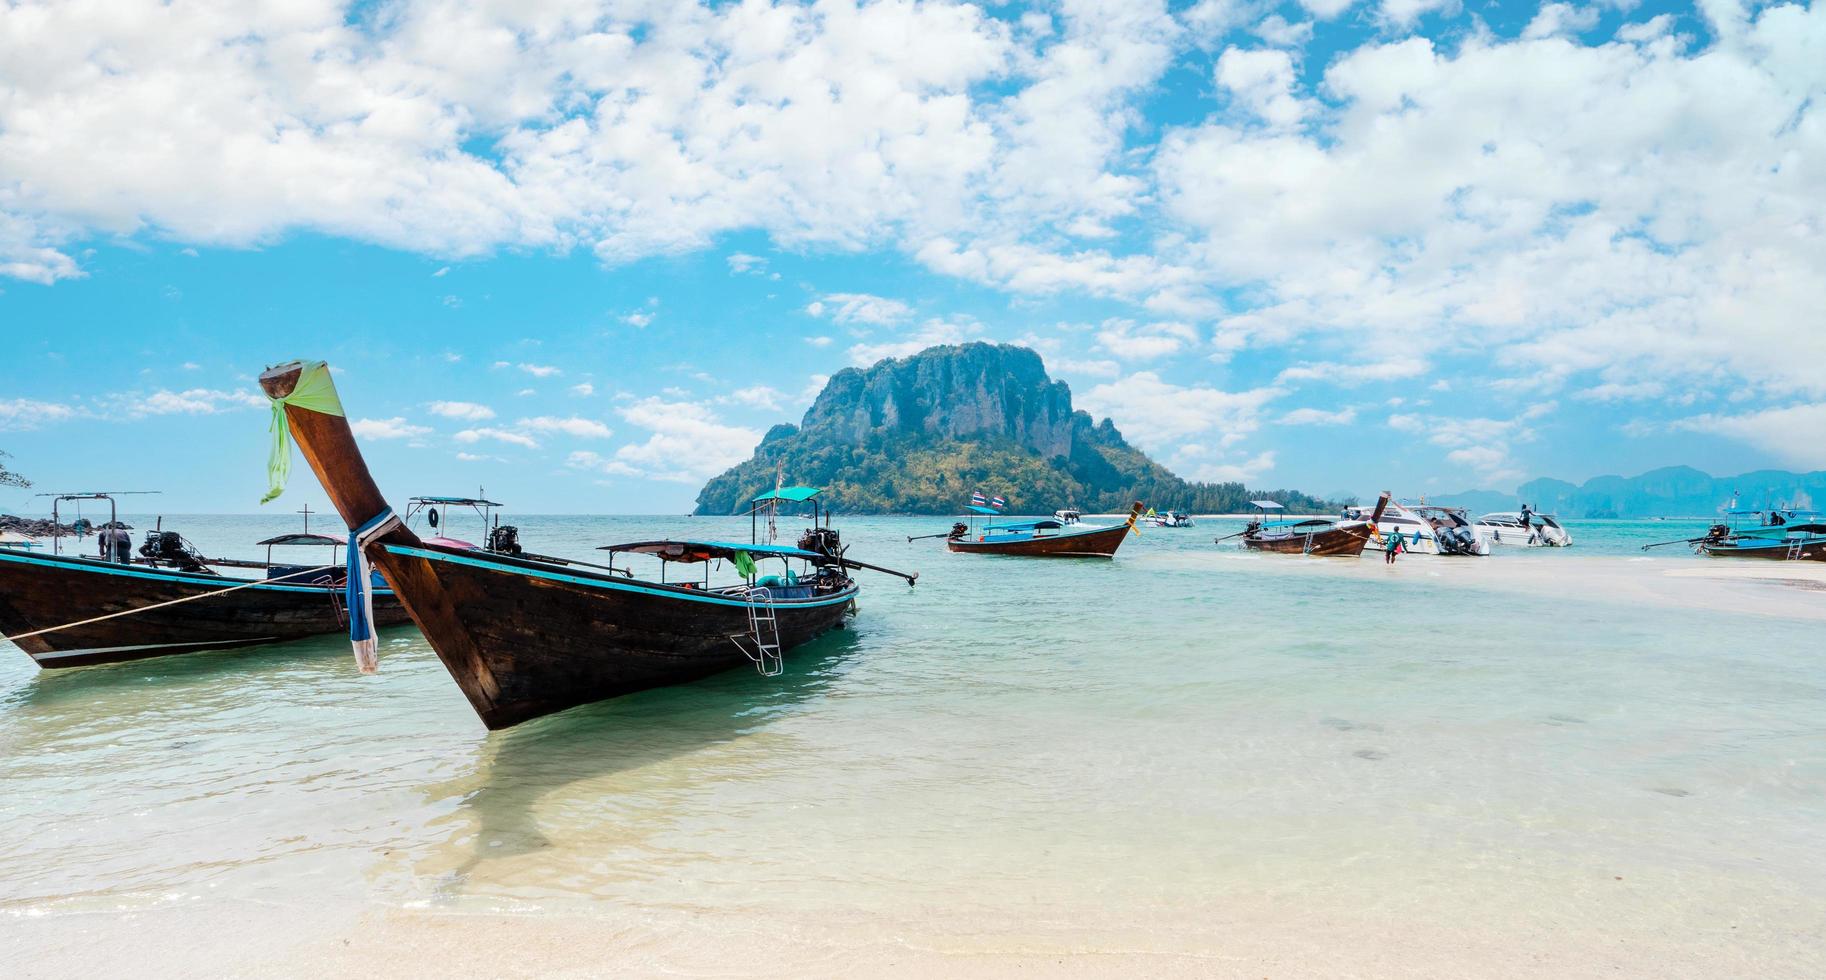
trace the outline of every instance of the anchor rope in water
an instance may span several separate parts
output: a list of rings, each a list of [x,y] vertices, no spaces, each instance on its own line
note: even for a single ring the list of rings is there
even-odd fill
[[[304,570],[277,577],[250,581],[232,587],[131,609],[6,637],[9,642],[103,621],[133,615],[192,601],[219,596],[259,585],[281,582],[287,579],[335,569],[343,566],[332,564]]]

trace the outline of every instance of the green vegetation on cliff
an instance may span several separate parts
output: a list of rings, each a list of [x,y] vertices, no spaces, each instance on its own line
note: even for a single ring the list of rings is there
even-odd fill
[[[710,480],[698,495],[697,514],[744,513],[751,498],[773,487],[778,466],[789,482],[827,487],[831,505],[848,512],[955,514],[976,488],[1007,497],[1010,513],[1047,513],[1067,505],[1094,512],[1119,511],[1138,499],[1155,508],[1206,513],[1241,511],[1255,498],[1277,499],[1297,511],[1331,510],[1332,504],[1292,491],[1249,491],[1242,483],[1194,483],[1183,480],[1127,444],[1110,420],[1095,423],[1087,413],[1073,410],[1068,386],[1049,379],[1039,356],[1027,348],[979,343],[931,348],[907,358],[882,361],[867,369],[845,369],[829,381],[799,426],[779,425],[767,434],[751,459]]]

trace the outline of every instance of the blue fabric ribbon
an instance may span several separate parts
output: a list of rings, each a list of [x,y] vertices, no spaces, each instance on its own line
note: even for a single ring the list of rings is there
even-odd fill
[[[377,669],[376,644],[374,637],[371,588],[372,572],[365,553],[365,538],[395,519],[391,508],[385,508],[359,528],[350,531],[346,573],[346,605],[348,612],[351,642],[359,665],[364,673],[372,673]]]

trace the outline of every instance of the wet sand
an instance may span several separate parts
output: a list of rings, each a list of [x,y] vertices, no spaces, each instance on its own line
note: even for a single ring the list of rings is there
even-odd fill
[[[906,977],[1306,977],[1816,977],[1826,968],[1820,931],[1774,932],[1728,915],[1696,928],[1591,929],[1572,916],[1560,921],[1514,923],[1500,928],[1314,909],[1305,903],[1253,897],[1231,900],[1196,915],[1185,909],[1164,909],[1145,924],[1124,913],[1059,922],[989,921],[937,930],[914,909],[904,919],[742,915],[714,912],[604,910],[599,914],[469,914],[374,908],[192,907],[115,915],[74,915],[10,922],[0,927],[20,976],[513,977],[661,976]]]
[[[1361,558],[1311,558],[1225,551],[1208,554],[1159,554],[1142,558],[1187,568],[1203,566],[1222,571],[1226,563],[1248,562],[1252,573],[1302,577],[1334,576],[1344,580],[1424,581],[1433,585],[1518,594],[1531,600],[1523,609],[1544,613],[1549,602],[1600,597],[1607,601],[1643,602],[1672,607],[1794,619],[1826,621],[1826,562],[1667,559],[1579,554],[1544,548],[1533,553],[1482,558],[1403,555],[1391,566],[1367,551]]]

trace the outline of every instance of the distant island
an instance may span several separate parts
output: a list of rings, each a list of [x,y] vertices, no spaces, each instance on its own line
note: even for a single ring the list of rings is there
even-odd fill
[[[1814,510],[1826,497],[1826,470],[1801,473],[1779,470],[1762,470],[1719,478],[1688,466],[1658,468],[1634,477],[1598,476],[1578,485],[1555,479],[1536,479],[1520,485],[1514,495],[1490,491],[1472,491],[1429,498],[1434,502],[1478,512],[1515,510],[1524,502],[1543,512],[1570,518],[1632,518],[1670,516],[1713,517],[1736,502],[1742,509],[1761,509],[1779,506]]]
[[[851,513],[957,514],[975,489],[1006,497],[1009,513],[1044,514],[1068,506],[1091,512],[1121,512],[1137,499],[1156,509],[1204,513],[1241,512],[1252,498],[1274,499],[1297,512],[1331,512],[1337,504],[1290,490],[1249,490],[1242,484],[1185,481],[1128,444],[1109,418],[1098,421],[1073,406],[1068,385],[1050,379],[1037,352],[1017,345],[972,344],[934,347],[905,358],[883,360],[866,369],[850,368],[833,375],[797,427],[781,423],[768,432],[751,458],[709,481],[698,494],[695,513],[702,515],[743,513],[754,496],[774,487],[778,468],[789,483],[827,487],[832,507]]]

